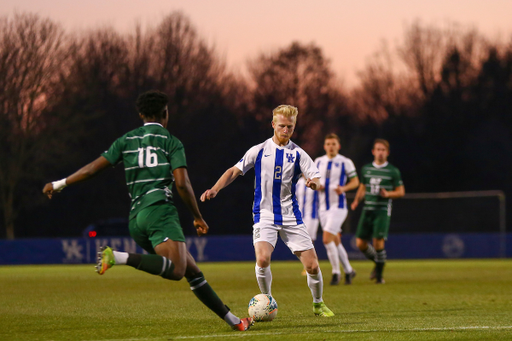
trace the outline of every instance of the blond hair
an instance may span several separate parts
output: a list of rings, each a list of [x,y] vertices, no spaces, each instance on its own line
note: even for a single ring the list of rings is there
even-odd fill
[[[293,118],[296,120],[298,114],[298,110],[296,107],[289,105],[280,105],[274,109],[273,112],[273,119],[274,123],[276,120],[276,116],[279,115],[283,115],[284,117]]]

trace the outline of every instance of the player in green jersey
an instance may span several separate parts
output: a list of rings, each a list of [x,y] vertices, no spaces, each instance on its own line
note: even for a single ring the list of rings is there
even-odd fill
[[[127,133],[115,141],[110,148],[95,160],[68,177],[45,185],[43,191],[50,199],[55,192],[59,192],[65,187],[89,179],[109,167],[124,162],[126,181],[131,199],[129,222],[130,234],[137,244],[150,254],[136,254],[114,251],[108,246],[103,248],[99,255],[97,271],[100,275],[115,265],[129,265],[137,269],[171,280],[178,281],[185,277],[194,293],[205,305],[236,330],[245,331],[253,324],[252,318],[241,319],[232,314],[209,285],[186,247],[185,239],[180,223],[177,211],[173,203],[171,188],[174,181],[180,196],[194,217],[194,225],[199,236],[206,234],[209,228],[200,213],[188,175],[184,148],[181,142],[166,129],[168,121],[167,95],[157,91],[148,91],[138,97],[136,105],[144,125]]]
[[[365,204],[357,229],[356,236],[356,242],[358,247],[365,255],[369,259],[375,262],[375,266],[370,276],[370,279],[376,279],[376,283],[379,284],[385,283],[382,275],[387,256],[385,248],[385,240],[387,240],[388,233],[391,214],[392,199],[397,199],[405,196],[405,191],[399,170],[395,167],[388,163],[387,159],[389,155],[389,145],[388,141],[381,139],[375,139],[372,151],[374,157],[374,162],[363,167],[361,171],[361,183],[351,206],[352,210],[356,209],[358,205],[364,198]],[[368,243],[371,239],[374,246]]]

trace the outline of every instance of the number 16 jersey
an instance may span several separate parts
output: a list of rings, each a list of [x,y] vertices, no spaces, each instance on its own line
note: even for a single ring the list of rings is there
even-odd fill
[[[129,132],[116,140],[107,151],[102,154],[113,166],[120,162],[124,163],[126,182],[131,200],[129,219],[135,217],[140,210],[162,200],[170,201],[172,197],[171,187],[174,180],[172,173],[175,169],[187,166],[183,144],[165,128],[157,123],[146,123],[145,125]]]

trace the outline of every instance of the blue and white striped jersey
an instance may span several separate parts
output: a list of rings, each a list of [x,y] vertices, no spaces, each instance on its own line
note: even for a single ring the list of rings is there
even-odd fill
[[[235,166],[245,174],[251,168],[255,168],[255,185],[253,211],[254,223],[267,222],[278,225],[297,225],[303,223],[296,194],[296,184],[302,173],[309,178],[320,178],[319,171],[308,154],[291,140],[285,147],[279,147],[271,138],[249,149],[241,160]]]
[[[348,158],[339,154],[338,154],[330,160],[327,155],[321,156],[314,160],[320,172],[322,185],[325,187],[325,190],[319,192],[319,209],[323,211],[333,208],[347,209],[346,197],[345,194],[339,195],[334,190],[339,186],[344,186],[348,180],[358,175],[353,162]]]
[[[302,214],[303,219],[309,218],[310,219],[318,219],[318,191],[315,191],[310,188],[306,187],[305,178],[301,176],[297,183],[296,188],[296,193],[299,203],[299,207]]]

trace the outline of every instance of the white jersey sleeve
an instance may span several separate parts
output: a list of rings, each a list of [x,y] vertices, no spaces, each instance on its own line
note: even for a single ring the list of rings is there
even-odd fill
[[[348,159],[346,161],[346,172],[348,179],[350,179],[356,176],[357,176],[357,174],[355,166],[352,160]]]
[[[241,160],[235,165],[241,171],[243,175],[252,168],[254,167],[259,152],[262,150],[261,145],[258,145],[251,147],[245,154]]]
[[[300,165],[301,171],[307,179],[320,178],[320,172],[311,158],[306,152],[301,149],[300,152]]]

